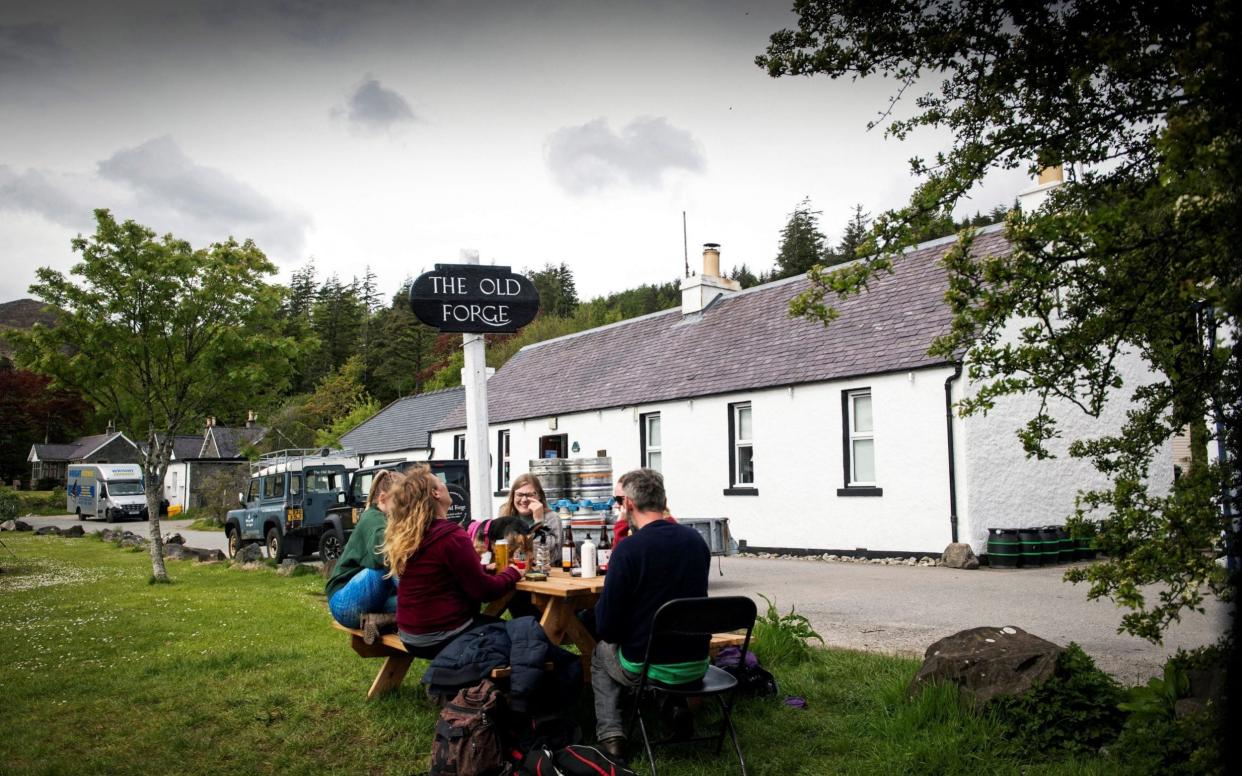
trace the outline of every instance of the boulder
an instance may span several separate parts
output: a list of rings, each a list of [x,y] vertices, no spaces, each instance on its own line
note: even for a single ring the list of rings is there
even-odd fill
[[[942,553],[940,565],[950,568],[971,570],[979,568],[979,562],[969,543],[950,543]]]
[[[143,547],[147,546],[148,542],[146,539],[131,534],[127,533],[120,541],[120,546],[124,548],[137,547]]]
[[[916,692],[923,684],[934,681],[948,681],[958,685],[964,697],[980,706],[999,696],[1020,694],[1053,676],[1062,647],[1012,626],[996,627],[989,626],[965,630],[937,641],[926,649],[924,662],[910,685],[910,692]]]
[[[225,552],[217,549],[208,550],[204,549],[192,548],[194,551],[198,562],[220,562],[226,560]]]
[[[182,544],[176,543],[164,545],[164,558],[174,560],[186,560],[194,557]]]
[[[239,549],[234,559],[237,563],[242,564],[261,562],[263,559],[263,550],[261,546],[257,544],[246,544]]]
[[[17,530],[17,521],[13,519],[9,519],[0,524],[0,532],[11,532]]]
[[[52,535],[61,535],[61,529],[56,526],[43,526],[35,531],[35,535],[39,536]]]
[[[164,540],[166,545],[176,544],[180,545],[184,545],[185,541],[183,537],[178,533],[174,533]]]
[[[80,525],[73,525],[61,532],[62,536],[74,538],[85,537],[85,529]]]
[[[302,573],[316,573],[316,569],[311,565],[299,563],[298,561],[291,559],[285,559],[278,569],[278,574],[282,576],[293,576]],[[299,571],[304,569],[305,572]]]

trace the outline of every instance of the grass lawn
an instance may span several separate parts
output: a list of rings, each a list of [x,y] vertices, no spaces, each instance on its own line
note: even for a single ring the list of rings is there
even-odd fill
[[[417,661],[401,690],[371,703],[364,698],[380,662],[356,657],[343,634],[330,629],[319,576],[280,577],[271,569],[243,573],[224,564],[170,563],[171,585],[149,585],[149,556],[99,541],[7,533],[1,537],[13,555],[0,546],[0,638],[3,735],[0,739],[0,769],[7,773],[418,773],[426,770],[436,712],[417,681],[424,665]],[[782,694],[806,697],[806,710],[791,709],[776,698],[743,700],[736,718],[751,774],[1098,774],[1118,772],[1104,759],[1031,763],[1005,756],[1002,737],[991,722],[961,711],[952,692],[941,687],[908,700],[904,688],[917,668],[916,661],[836,650],[815,650],[811,658],[794,665],[766,663],[780,681]],[[738,772],[727,743],[721,756],[698,748],[660,749],[661,773],[702,776]],[[580,704],[584,730],[591,731],[589,695]]]
[[[20,516],[29,515],[61,515],[66,514],[66,497],[63,488],[52,491],[29,491],[15,490],[9,491],[16,496],[20,503]]]

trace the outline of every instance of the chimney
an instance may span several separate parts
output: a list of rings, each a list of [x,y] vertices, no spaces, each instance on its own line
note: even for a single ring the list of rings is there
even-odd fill
[[[252,410],[248,410],[248,416],[246,422],[246,428],[253,428],[257,420],[256,413]]]
[[[215,416],[207,416],[205,425],[207,429],[212,428],[215,424]]]
[[[699,313],[718,297],[742,290],[737,281],[720,277],[720,246],[716,243],[705,243],[703,253],[703,269],[701,274],[684,279],[681,284],[683,316]]]
[[[1043,168],[1038,175],[1034,186],[1023,191],[1018,194],[1019,208],[1026,213],[1032,213],[1042,205],[1051,190],[1063,184],[1064,179],[1063,168],[1058,165]]]
[[[116,433],[115,421],[114,419],[110,419],[106,428],[106,434],[111,435]]]

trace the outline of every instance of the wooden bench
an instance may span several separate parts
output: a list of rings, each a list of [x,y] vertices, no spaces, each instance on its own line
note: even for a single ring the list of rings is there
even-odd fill
[[[366,643],[361,629],[351,629],[332,620],[333,627],[350,635],[350,646],[362,658],[386,658],[366,695],[369,700],[400,687],[414,659],[396,633],[385,633],[371,645]],[[741,646],[744,639],[744,634],[715,634],[709,644],[709,655],[713,659],[721,649],[727,646]],[[503,679],[509,677],[512,671],[509,666],[494,668],[489,675],[493,679]],[[548,663],[544,669],[552,671],[552,664]]]

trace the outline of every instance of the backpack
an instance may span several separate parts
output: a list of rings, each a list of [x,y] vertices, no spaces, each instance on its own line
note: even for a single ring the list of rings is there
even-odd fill
[[[490,679],[484,679],[477,685],[463,689],[441,710],[436,726],[432,749],[430,776],[488,776],[501,773],[506,767],[499,718],[502,708],[503,695]]]
[[[544,748],[533,750],[527,754],[519,774],[530,776],[638,776],[635,772],[624,766],[613,761],[603,752],[591,746],[579,745],[572,745],[555,751]]]
[[[773,675],[761,666],[756,655],[748,650],[743,658],[740,647],[730,646],[720,650],[714,664],[737,678],[739,682],[738,690],[744,694],[761,696],[776,695],[780,689]]]

